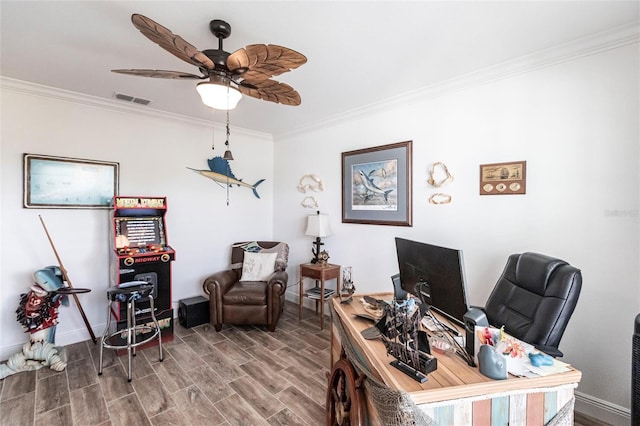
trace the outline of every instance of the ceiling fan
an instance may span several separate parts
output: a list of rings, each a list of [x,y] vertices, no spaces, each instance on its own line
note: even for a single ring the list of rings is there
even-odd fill
[[[249,45],[230,54],[223,50],[223,40],[231,35],[231,26],[226,22],[218,19],[210,21],[210,30],[218,40],[218,48],[200,51],[181,37],[149,18],[139,14],[133,14],[131,20],[134,26],[146,37],[173,55],[199,68],[201,75],[177,71],[142,69],[116,69],[111,72],[147,77],[175,79],[209,80],[198,83],[197,90],[206,105],[213,108],[226,110],[233,109],[242,96],[242,94],[267,101],[295,106],[302,102],[299,93],[289,85],[277,81],[270,78],[289,71],[303,65],[307,60],[305,56],[291,49],[276,45],[255,44]]]

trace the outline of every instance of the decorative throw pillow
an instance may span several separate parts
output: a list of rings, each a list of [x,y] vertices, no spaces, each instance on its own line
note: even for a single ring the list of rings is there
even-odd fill
[[[268,278],[274,271],[277,253],[261,253],[245,252],[244,256],[241,281],[266,281]]]

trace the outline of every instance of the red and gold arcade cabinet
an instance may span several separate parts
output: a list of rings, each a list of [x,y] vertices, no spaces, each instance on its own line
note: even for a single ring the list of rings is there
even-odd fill
[[[166,197],[153,197],[115,196],[113,201],[112,252],[110,281],[112,286],[131,281],[145,281],[154,284],[154,295],[155,315],[160,325],[163,342],[173,340],[173,315],[172,302],[171,263],[175,258],[175,252],[168,244],[166,235],[165,216],[167,210]],[[149,302],[136,303],[136,323],[140,325],[148,323],[152,324]],[[126,303],[119,303],[117,308],[111,313],[116,317],[118,329],[126,328]],[[144,334],[139,340],[144,339]]]

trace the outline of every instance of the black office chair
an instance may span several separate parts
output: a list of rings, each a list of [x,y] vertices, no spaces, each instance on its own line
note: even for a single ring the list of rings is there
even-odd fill
[[[554,357],[560,357],[564,354],[557,348],[578,300],[582,284],[581,271],[562,260],[536,253],[513,254],[509,258],[505,268],[494,289],[490,295],[484,308],[489,324],[496,327],[504,326],[505,331],[512,336],[531,344],[540,350]]]

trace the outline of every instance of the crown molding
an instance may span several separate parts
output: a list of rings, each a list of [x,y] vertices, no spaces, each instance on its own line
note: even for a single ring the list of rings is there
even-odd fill
[[[251,136],[276,140],[296,136],[303,133],[323,128],[397,106],[413,102],[442,96],[446,94],[474,87],[578,59],[635,43],[640,42],[640,21],[635,21],[628,24],[581,38],[478,70],[373,103],[346,111],[293,130],[272,135],[268,133],[232,126],[234,132]],[[129,104],[114,100],[102,98],[0,76],[0,88],[4,90],[79,104],[101,109],[172,120],[202,126],[211,127],[210,121],[158,110],[146,106]],[[214,128],[220,129],[225,127],[219,123],[214,123]]]
[[[298,136],[303,133],[328,127],[342,122],[385,110],[400,105],[405,105],[412,102],[439,97],[449,93],[467,89],[548,67],[568,62],[635,43],[640,42],[640,20],[628,24],[574,40],[478,70],[411,91],[400,94],[380,101],[343,112],[300,128],[274,135],[274,140]]]
[[[103,98],[20,80],[2,76],[0,76],[0,89],[8,91],[36,97],[45,98],[111,111],[144,116],[166,120],[171,120],[183,123],[200,126],[211,127],[211,121],[168,112],[155,109],[145,106],[132,104],[110,99]],[[232,131],[236,134],[242,134],[254,137],[272,139],[272,134],[239,127],[231,126]],[[213,127],[224,131],[225,127],[223,123],[214,123]]]

